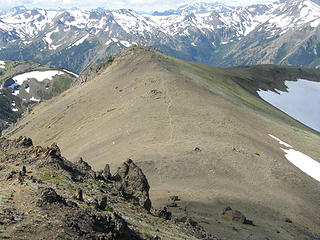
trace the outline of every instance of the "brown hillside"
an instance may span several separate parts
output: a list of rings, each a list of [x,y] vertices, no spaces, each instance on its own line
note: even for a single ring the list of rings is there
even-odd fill
[[[178,195],[181,199],[177,207],[172,210],[178,214],[184,211],[206,227],[210,231],[225,239],[315,239],[320,236],[319,225],[320,183],[302,172],[286,160],[278,142],[267,135],[271,134],[292,145],[295,149],[304,153],[315,159],[320,159],[320,138],[318,134],[310,130],[243,89],[233,81],[234,73],[230,76],[226,70],[185,62],[172,58],[148,48],[133,47],[128,49],[115,58],[112,64],[95,78],[85,84],[72,88],[60,96],[40,104],[27,116],[8,132],[7,136],[15,137],[19,135],[30,136],[36,144],[48,145],[56,141],[68,159],[76,161],[81,157],[96,169],[101,169],[107,161],[114,170],[125,158],[132,158],[143,170],[149,180],[151,199],[155,206],[162,206],[170,195]],[[242,212],[255,226],[230,221],[221,215],[221,210],[228,205]],[[284,222],[289,217],[294,223]],[[201,151],[193,151],[197,147]]]

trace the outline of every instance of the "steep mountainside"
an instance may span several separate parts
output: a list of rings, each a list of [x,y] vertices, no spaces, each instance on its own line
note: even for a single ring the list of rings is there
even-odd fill
[[[320,239],[319,227],[319,182],[298,169],[286,159],[284,151],[299,151],[318,161],[320,154],[319,146],[320,140],[319,134],[286,115],[259,98],[256,90],[261,89],[285,89],[284,81],[300,78],[311,80],[317,79],[320,72],[316,70],[271,66],[273,65],[221,69],[183,61],[163,54],[150,48],[132,47],[119,54],[95,77],[83,84],[78,85],[66,91],[62,96],[43,102],[32,109],[32,113],[25,117],[13,128],[7,131],[6,136],[13,137],[24,135],[32,137],[36,144],[48,145],[56,141],[69,160],[76,161],[81,157],[96,169],[103,168],[107,159],[111,169],[115,169],[126,158],[132,158],[146,175],[150,184],[150,196],[154,206],[159,207],[166,203],[175,216],[186,215],[196,220],[210,232],[223,239]],[[246,222],[236,210],[234,219],[243,220],[239,222],[229,220],[231,210],[226,208],[222,217],[221,210],[227,206],[240,211],[247,217]],[[168,205],[167,198],[175,194],[180,201]],[[285,146],[278,144],[277,137],[286,142]]]
[[[319,66],[319,28],[320,6],[318,1],[312,0],[291,0],[275,2],[269,5],[254,5],[246,7],[229,7],[221,4],[197,3],[182,6],[177,9],[151,15],[142,15],[128,9],[114,10],[95,9],[91,11],[69,10],[28,10],[22,7],[0,14],[0,59],[31,60],[66,68],[76,72],[80,72],[93,63],[103,60],[132,45],[152,46],[172,56],[216,66],[227,66],[268,63],[313,67]]]
[[[0,61],[0,132],[7,127],[9,123],[14,123],[29,108],[34,104],[44,99],[48,99],[61,93],[70,87],[76,75],[68,71],[59,69],[55,67],[43,66],[37,63],[31,62],[3,61]]]

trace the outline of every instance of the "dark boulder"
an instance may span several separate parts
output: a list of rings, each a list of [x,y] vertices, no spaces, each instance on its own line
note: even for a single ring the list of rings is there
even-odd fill
[[[118,189],[123,193],[124,197],[135,200],[139,205],[143,207],[150,212],[151,206],[151,202],[149,198],[149,191],[150,187],[146,178],[144,174],[140,168],[130,159],[129,159],[121,165],[118,169],[113,178],[117,183]]]
[[[195,147],[194,150],[196,152],[201,152],[201,149],[199,147]]]
[[[180,201],[180,200],[179,196],[173,195],[174,196],[169,196],[169,200],[174,201]]]
[[[231,220],[234,221],[241,222],[239,223],[245,224],[246,222],[246,218],[241,212],[236,210],[232,210],[232,208],[228,206],[229,207],[227,207],[223,210],[222,215]]]
[[[172,213],[168,211],[166,207],[165,207],[162,209],[156,210],[155,213],[156,216],[162,218],[166,220],[171,220],[172,217]]]
[[[104,196],[100,198],[97,200],[97,207],[98,209],[103,211],[106,210],[107,205],[108,201],[108,200],[107,196]]]
[[[178,204],[174,202],[167,204],[167,207],[172,207],[173,208],[178,207]]]
[[[23,175],[26,175],[27,171],[26,170],[26,166],[23,166],[22,169],[22,171],[21,171]]]
[[[292,223],[293,221],[289,218],[285,218],[285,222],[288,223]]]
[[[47,187],[45,188],[40,188],[39,191],[39,198],[37,204],[39,207],[43,206],[47,204],[56,203],[66,203],[64,198],[63,198],[59,195],[56,192],[53,188]]]
[[[20,136],[17,140],[17,144],[22,146],[25,147],[29,147],[33,145],[32,140],[31,138],[28,138],[24,136]]]

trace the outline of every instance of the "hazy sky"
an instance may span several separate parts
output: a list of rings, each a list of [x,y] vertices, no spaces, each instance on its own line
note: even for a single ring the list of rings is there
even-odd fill
[[[85,0],[0,0],[0,8],[4,9],[11,8],[15,6],[23,5],[29,8],[69,8],[76,7],[82,9],[93,9],[99,7],[104,7],[108,9],[130,8],[139,11],[161,11],[169,9],[173,9],[182,4],[191,2],[193,0],[95,0],[91,1]],[[206,0],[202,0],[202,2],[219,2],[224,3],[228,5],[247,5],[257,3],[269,3],[274,1],[272,0],[212,0],[210,1]]]

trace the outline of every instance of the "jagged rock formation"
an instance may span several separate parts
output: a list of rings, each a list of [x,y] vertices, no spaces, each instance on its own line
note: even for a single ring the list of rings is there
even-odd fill
[[[0,146],[0,238],[36,239],[149,239],[154,235],[159,239],[195,239],[197,229],[193,226],[180,225],[172,222],[164,227],[163,219],[154,216],[144,209],[150,210],[151,204],[149,197],[149,186],[146,178],[141,169],[134,164],[132,160],[128,160],[120,167],[115,175],[111,178],[110,169],[108,165],[99,174],[93,170],[90,165],[81,158],[74,164],[63,157],[59,148],[55,143],[48,147],[33,146],[31,138],[20,137],[15,140],[1,139]],[[200,236],[209,236],[205,239],[214,239],[212,235],[204,234]],[[135,205],[137,201],[142,207]],[[120,192],[118,187],[120,182]]]
[[[113,176],[114,180],[118,182],[118,186],[119,190],[123,192],[126,197],[134,199],[142,206],[149,211],[151,208],[151,202],[149,198],[149,191],[150,187],[146,178],[141,169],[130,159],[128,159],[117,171],[115,175]]]
[[[73,85],[76,85],[83,84],[89,81],[98,75],[101,74],[102,70],[103,72],[107,66],[112,63],[112,58],[109,58],[108,60],[91,65],[82,72],[79,77],[74,81]]]

